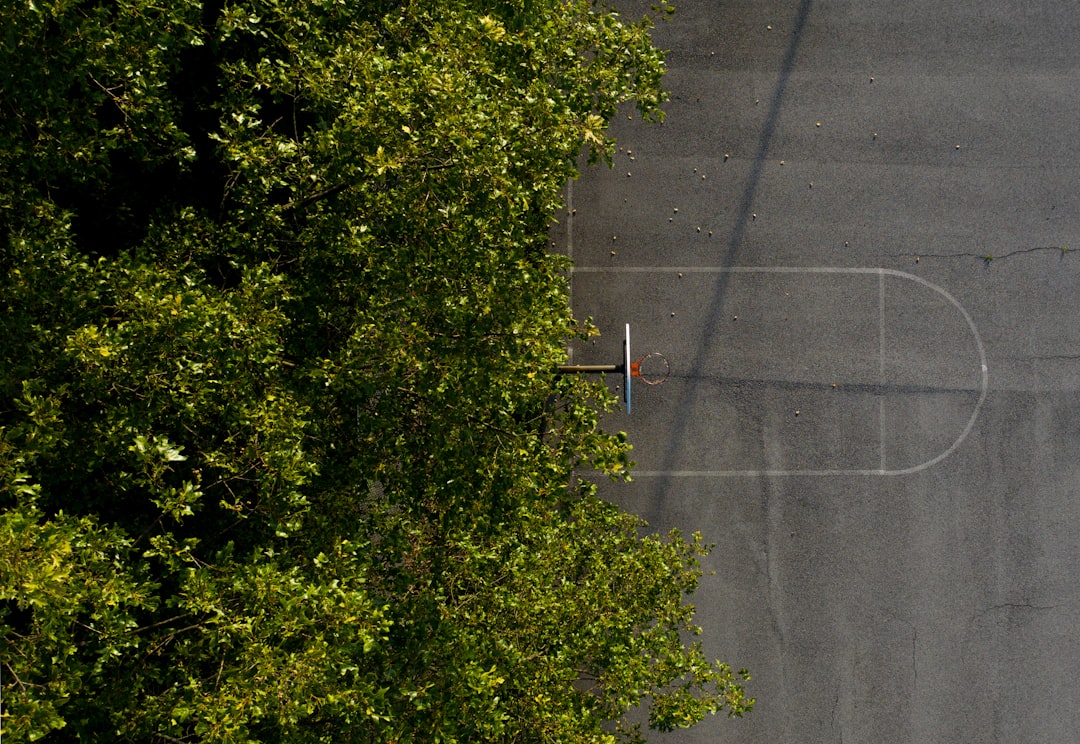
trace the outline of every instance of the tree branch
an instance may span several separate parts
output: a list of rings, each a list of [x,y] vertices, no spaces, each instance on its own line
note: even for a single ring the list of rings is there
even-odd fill
[[[340,183],[295,201],[291,201],[282,206],[282,211],[291,211],[305,207],[311,204],[330,197],[346,189],[348,185],[347,183]]]

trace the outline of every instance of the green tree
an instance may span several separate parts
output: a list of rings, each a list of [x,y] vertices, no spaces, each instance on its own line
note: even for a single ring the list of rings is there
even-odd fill
[[[0,335],[0,619],[4,733],[16,741],[61,736],[91,741],[615,741],[639,736],[624,716],[645,701],[657,730],[689,725],[718,710],[739,716],[751,707],[738,675],[686,643],[703,545],[699,536],[643,536],[640,521],[598,498],[584,470],[623,478],[630,464],[625,436],[601,432],[597,419],[613,402],[601,385],[554,374],[569,337],[591,332],[569,312],[564,259],[546,252],[546,231],[583,144],[600,160],[611,155],[606,123],[626,100],[659,117],[662,58],[649,41],[647,21],[629,23],[589,0],[381,0],[109,1],[9,0],[0,4]]]

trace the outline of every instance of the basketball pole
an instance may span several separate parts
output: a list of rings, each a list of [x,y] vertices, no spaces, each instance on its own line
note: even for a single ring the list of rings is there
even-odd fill
[[[623,373],[623,365],[557,365],[557,372],[568,374],[573,373],[581,374],[588,373],[604,373],[608,372]]]
[[[631,362],[630,349],[630,326],[628,322],[625,326],[625,333],[623,345],[623,364],[577,365],[569,364],[556,366],[557,372],[561,374],[579,374],[614,373],[623,375],[623,399],[627,415],[631,412],[631,376],[640,376],[639,363]]]

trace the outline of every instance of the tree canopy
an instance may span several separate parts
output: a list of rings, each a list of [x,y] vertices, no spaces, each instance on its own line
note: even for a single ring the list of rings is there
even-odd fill
[[[620,104],[635,100],[644,116],[660,116],[662,56],[650,43],[648,19],[631,23],[590,0],[175,0],[4,0],[0,5],[0,648],[3,734],[21,740],[276,742],[597,742],[638,740],[634,709],[645,703],[649,725],[662,731],[693,724],[712,712],[740,715],[752,707],[739,673],[702,655],[689,603],[707,547],[699,536],[646,535],[642,521],[599,498],[587,472],[625,478],[630,464],[627,438],[600,430],[599,418],[614,402],[601,384],[554,373],[570,338],[592,332],[569,311],[565,258],[547,252],[547,231],[584,145],[600,160],[612,152],[606,126]]]

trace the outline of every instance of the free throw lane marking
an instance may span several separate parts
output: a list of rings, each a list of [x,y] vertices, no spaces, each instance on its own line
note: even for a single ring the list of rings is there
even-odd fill
[[[978,397],[971,414],[959,435],[949,446],[934,457],[911,467],[887,469],[885,459],[885,417],[884,400],[880,403],[879,410],[881,438],[880,467],[871,469],[811,469],[685,470],[645,470],[632,472],[635,477],[750,477],[773,476],[834,476],[853,475],[892,476],[913,474],[930,468],[948,457],[960,447],[973,429],[987,395],[989,378],[985,348],[974,322],[968,312],[955,297],[943,288],[923,278],[903,271],[881,268],[802,267],[751,267],[667,266],[663,267],[574,267],[573,273],[622,274],[636,274],[678,272],[685,274],[790,274],[877,275],[879,286],[879,360],[881,383],[885,384],[885,278],[890,276],[916,283],[941,296],[960,313],[971,333],[978,353],[980,369]]]

